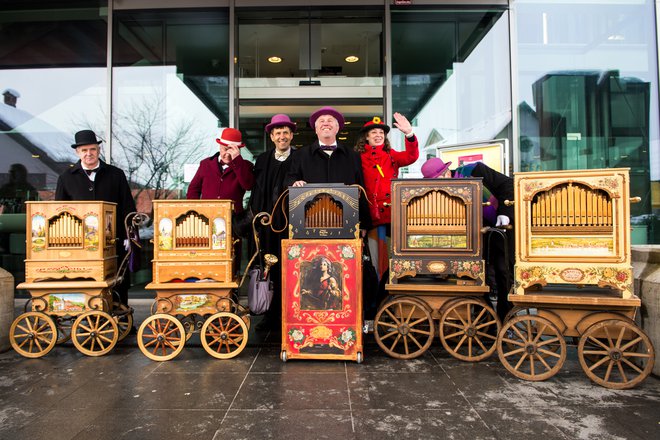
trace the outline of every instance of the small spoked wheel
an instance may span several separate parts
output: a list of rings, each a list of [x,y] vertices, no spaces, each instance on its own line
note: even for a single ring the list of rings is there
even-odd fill
[[[156,314],[146,319],[139,328],[137,337],[138,345],[143,354],[149,358],[156,361],[166,361],[174,358],[182,351],[186,338],[186,333],[181,322],[174,317],[166,314]]]
[[[651,372],[653,368],[655,355],[652,343],[646,334],[636,325],[625,320],[609,319],[592,324],[580,338],[578,346],[578,356],[581,366],[588,377],[597,384],[611,389],[628,389],[634,387],[646,378]]]
[[[44,356],[53,349],[57,341],[58,333],[54,321],[47,315],[43,313],[30,311],[22,314],[14,320],[10,328],[9,337],[11,345],[18,353],[27,358],[36,358]]]
[[[74,346],[82,353],[89,356],[100,356],[109,352],[117,344],[119,332],[115,319],[107,313],[102,311],[89,311],[79,316],[74,322],[71,331],[71,336]]]
[[[514,317],[504,324],[498,336],[497,343],[497,349],[500,360],[507,370],[521,379],[532,381],[540,381],[550,378],[560,370],[566,358],[566,343],[564,337],[555,325],[548,319],[535,315],[522,315]]]
[[[492,355],[496,349],[496,341],[501,325],[494,310],[484,302],[476,299],[465,299],[452,303],[444,312],[439,323],[439,335],[442,345],[451,355],[460,360],[473,362],[485,359]]]
[[[56,344],[59,345],[65,343],[70,340],[71,336],[71,320],[69,319],[65,321],[58,319],[55,322],[57,330],[57,340]]]
[[[231,312],[220,312],[213,315],[205,321],[202,327],[200,338],[202,345],[208,354],[216,358],[221,359],[228,359],[237,356],[246,347],[248,336],[248,329],[243,319]]]
[[[130,333],[134,323],[133,312],[132,308],[120,302],[113,302],[113,315],[117,324],[119,331],[119,336],[118,340],[121,341],[127,337]]]
[[[399,297],[383,305],[376,314],[374,325],[374,335],[377,343],[383,351],[392,357],[400,359],[410,359],[418,357],[428,349],[432,342],[435,330],[431,313],[423,302],[411,298]]]

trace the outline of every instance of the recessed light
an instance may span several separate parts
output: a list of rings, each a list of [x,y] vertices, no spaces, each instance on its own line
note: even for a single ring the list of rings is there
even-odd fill
[[[359,57],[358,57],[354,55],[350,55],[345,58],[345,59],[346,62],[350,63],[354,63],[358,61],[359,61]]]
[[[271,63],[278,64],[276,63],[280,63],[284,60],[280,57],[276,56],[272,56],[268,58],[268,61]]]

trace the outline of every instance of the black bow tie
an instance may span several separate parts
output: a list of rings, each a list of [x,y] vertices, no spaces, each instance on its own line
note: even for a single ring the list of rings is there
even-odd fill
[[[326,151],[332,151],[336,150],[337,146],[335,145],[320,145],[320,149]]]
[[[84,170],[88,176],[92,176],[90,175],[98,170],[98,168],[97,168],[93,169],[86,169]]]

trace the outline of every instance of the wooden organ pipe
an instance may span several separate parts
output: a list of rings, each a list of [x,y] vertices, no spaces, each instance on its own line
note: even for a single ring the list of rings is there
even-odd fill
[[[179,248],[192,247],[210,247],[210,241],[209,234],[210,228],[207,222],[194,213],[189,213],[182,221],[177,224],[175,232],[175,246]]]
[[[533,228],[543,228],[582,227],[611,228],[613,224],[613,216],[612,201],[606,193],[602,191],[568,183],[537,194],[532,201],[531,208],[532,217],[531,222]]]
[[[66,212],[65,212],[48,225],[48,245],[54,247],[83,247],[83,228],[82,221]]]

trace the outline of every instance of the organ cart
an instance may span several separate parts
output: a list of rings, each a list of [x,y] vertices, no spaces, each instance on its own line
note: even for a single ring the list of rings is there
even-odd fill
[[[308,184],[303,187],[289,187],[289,239],[282,242],[282,344],[281,359],[326,359],[362,361],[362,241],[359,237],[359,190],[358,186]]]
[[[380,348],[390,356],[401,359],[410,359],[420,356],[429,348],[435,335],[437,320],[440,340],[443,346],[452,356],[465,361],[478,361],[489,357],[496,349],[496,336],[501,324],[494,310],[483,299],[489,291],[485,278],[485,265],[482,255],[482,179],[467,178],[463,179],[393,179],[392,184],[392,250],[389,265],[389,282],[386,286],[389,295],[381,304],[375,317],[374,328],[375,339]]]
[[[591,380],[607,388],[624,389],[633,387],[649,376],[654,364],[654,349],[647,335],[635,324],[634,319],[641,303],[639,298],[634,294],[630,244],[630,203],[639,200],[629,198],[629,169],[600,169],[591,170],[515,173],[516,256],[515,285],[509,297],[514,307],[498,336],[497,347],[499,357],[506,369],[519,378],[535,381],[549,378],[560,370],[566,358],[567,346],[566,337],[576,341],[580,365]]]
[[[227,359],[237,356],[245,347],[248,339],[249,319],[248,311],[237,302],[236,291],[238,285],[235,276],[234,248],[231,225],[233,202],[229,200],[154,200],[153,204],[154,216],[154,243],[153,280],[145,288],[155,290],[156,298],[151,310],[152,315],[145,320],[138,330],[138,345],[143,354],[153,360],[166,361],[176,357],[194,332],[199,332],[201,343],[207,353],[218,359]]]
[[[116,247],[116,204],[106,202],[74,201],[52,201],[48,202],[26,202],[27,219],[26,280],[16,287],[28,290],[31,296],[25,307],[25,312],[16,318],[10,327],[10,342],[14,349],[23,356],[33,358],[44,356],[57,344],[71,339],[75,347],[84,354],[91,356],[104,355],[129,334],[133,324],[133,310],[119,302],[119,297],[113,294],[113,287],[119,284],[124,276],[128,254],[118,269]],[[138,224],[142,217],[137,216],[135,220]]]

